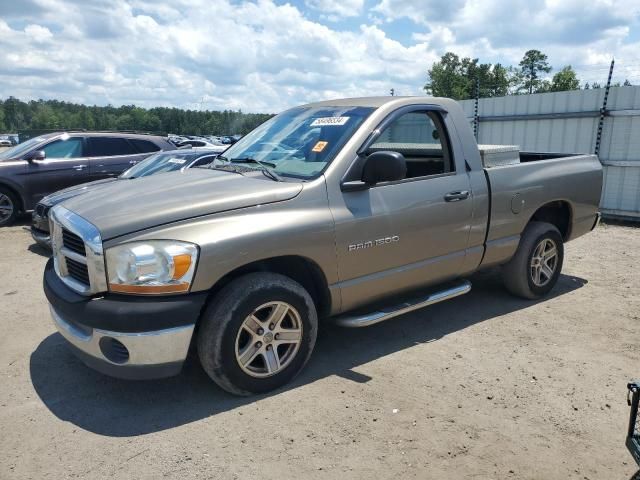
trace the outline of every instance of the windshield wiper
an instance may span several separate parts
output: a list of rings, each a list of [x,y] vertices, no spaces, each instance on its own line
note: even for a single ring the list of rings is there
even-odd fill
[[[251,163],[260,165],[264,167],[276,168],[275,164],[270,162],[260,161],[250,157],[244,157],[242,158],[233,158],[229,160],[233,163]]]
[[[274,180],[279,182],[284,180],[273,170],[276,166],[274,163],[261,161],[255,159],[250,157],[237,158],[227,159],[226,157],[222,157],[226,160],[231,163],[249,163],[256,164],[262,167],[262,171],[264,175]]]

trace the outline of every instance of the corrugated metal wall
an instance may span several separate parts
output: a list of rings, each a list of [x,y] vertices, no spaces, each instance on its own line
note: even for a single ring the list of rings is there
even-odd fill
[[[480,99],[478,114],[480,118],[478,142],[484,144],[510,144],[519,145],[522,151],[577,153],[593,153],[596,145],[599,111],[602,106],[605,89],[576,91]],[[604,214],[640,219],[640,86],[626,87],[612,87],[609,96],[599,157],[604,167],[605,176],[600,208]],[[461,103],[469,120],[473,122],[474,100],[466,100]]]

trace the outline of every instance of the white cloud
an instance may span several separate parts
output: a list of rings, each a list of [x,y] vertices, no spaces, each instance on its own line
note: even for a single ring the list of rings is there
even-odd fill
[[[39,25],[31,24],[26,26],[24,30],[26,34],[36,42],[44,42],[52,38],[53,36],[51,32],[48,28]]]
[[[435,0],[374,0],[372,10],[364,13],[363,0],[308,0],[306,4],[319,9],[320,15],[331,15],[349,20],[339,26],[311,20],[306,8],[274,0],[234,2],[230,0],[28,0],[16,3],[0,21],[0,93],[21,98],[55,98],[83,103],[157,105],[274,112],[293,105],[331,97],[385,95],[394,87],[399,94],[420,94],[429,65],[447,50],[503,64],[516,64],[527,48],[539,48],[548,54],[553,65],[604,63],[614,54],[619,61],[620,73],[640,63],[639,0],[594,0],[586,3],[575,0],[455,0],[446,3]],[[397,23],[397,19],[410,19],[416,27],[399,37]]]
[[[331,17],[334,21],[342,17],[351,17],[360,15],[361,12],[364,6],[364,0],[305,0],[306,6],[312,9],[320,11]]]

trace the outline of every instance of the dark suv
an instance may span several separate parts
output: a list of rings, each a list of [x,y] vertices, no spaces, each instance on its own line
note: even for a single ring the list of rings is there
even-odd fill
[[[10,149],[0,152],[0,226],[10,224],[18,213],[32,210],[38,201],[46,195],[58,190],[90,181],[117,176],[124,171],[153,153],[162,150],[174,150],[175,146],[162,137],[139,134],[131,134],[96,132],[71,132],[46,134],[29,140]]]

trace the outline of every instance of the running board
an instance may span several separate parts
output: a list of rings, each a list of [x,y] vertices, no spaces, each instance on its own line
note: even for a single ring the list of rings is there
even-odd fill
[[[468,293],[471,289],[471,283],[467,280],[441,291],[434,292],[425,297],[419,297],[401,304],[360,315],[349,314],[337,317],[335,321],[336,324],[343,327],[356,328],[369,326],[425,307],[440,302]]]

